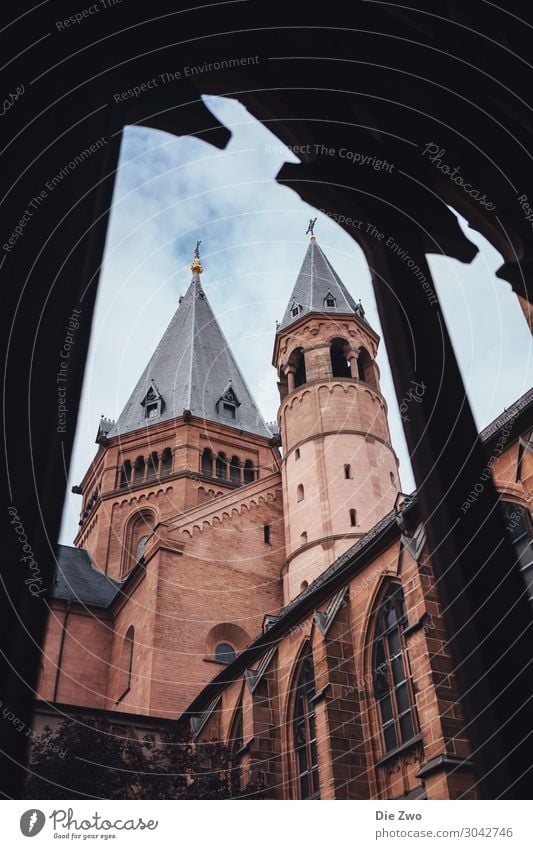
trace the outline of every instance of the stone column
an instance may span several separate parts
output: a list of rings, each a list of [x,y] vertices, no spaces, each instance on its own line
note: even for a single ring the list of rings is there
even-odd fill
[[[285,373],[287,374],[288,380],[288,392],[290,393],[294,391],[295,387],[295,368],[292,366],[290,366],[285,369]]]
[[[351,375],[352,379],[358,379],[358,353],[352,350],[348,354],[347,358],[349,362]]]

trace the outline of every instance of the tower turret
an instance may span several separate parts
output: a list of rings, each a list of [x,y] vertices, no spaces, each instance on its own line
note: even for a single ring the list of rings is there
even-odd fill
[[[380,338],[367,322],[361,303],[356,303],[313,236],[312,236],[284,316],[276,332],[273,362],[278,371],[281,403],[279,417],[283,449],[282,467],[287,555],[284,580],[285,601],[292,599],[392,508],[399,488],[398,462],[392,447],[387,418],[387,405],[381,393],[376,358]]]

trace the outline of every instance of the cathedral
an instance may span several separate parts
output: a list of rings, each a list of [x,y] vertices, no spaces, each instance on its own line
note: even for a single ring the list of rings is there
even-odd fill
[[[121,732],[141,740],[171,723],[199,742],[218,739],[231,746],[240,765],[242,786],[261,784],[263,797],[275,799],[473,799],[478,795],[468,735],[417,496],[403,493],[376,361],[380,339],[312,234],[295,285],[272,343],[280,400],[277,423],[265,423],[205,295],[198,247],[191,267],[193,279],[118,420],[100,419],[95,457],[75,492],[82,498],[79,528],[73,547],[60,546],[36,705],[37,728],[66,716],[104,716]],[[533,392],[528,392],[480,433],[525,583],[533,583],[529,504],[533,490]],[[425,387],[413,383],[403,404],[414,403]],[[465,493],[465,512],[477,493]]]

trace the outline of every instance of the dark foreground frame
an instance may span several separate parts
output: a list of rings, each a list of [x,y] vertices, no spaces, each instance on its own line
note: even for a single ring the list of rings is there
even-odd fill
[[[442,591],[447,626],[474,750],[474,760],[484,798],[528,798],[533,770],[531,617],[490,479],[467,512],[461,507],[480,479],[488,461],[479,439],[425,256],[437,252],[469,263],[477,250],[461,233],[449,202],[502,253],[505,261],[498,275],[511,284],[529,318],[528,284],[533,254],[533,232],[524,205],[533,194],[528,148],[531,72],[525,61],[530,43],[530,25],[479,0],[460,10],[451,2],[418,3],[420,7],[370,2],[334,3],[316,11],[304,3],[225,2],[185,12],[166,0],[151,5],[124,3],[66,29],[58,29],[62,5],[65,19],[72,13],[68,3],[42,5],[4,30],[4,55],[15,57],[5,70],[3,91],[20,93],[1,120],[6,133],[1,172],[3,184],[2,281],[4,448],[7,466],[4,552],[0,590],[0,680],[2,709],[29,727],[48,607],[46,591],[53,580],[55,543],[57,538],[123,125],[137,123],[182,135],[192,133],[222,148],[229,136],[201,103],[202,92],[237,97],[285,143],[304,147],[301,165],[286,165],[277,178],[316,207],[335,217],[360,242],[368,259],[398,400],[402,399],[415,379],[427,388],[404,425],[436,576]],[[22,796],[27,739],[5,715],[0,723],[0,779],[5,797]],[[77,308],[80,324],[68,357],[66,417],[58,421],[58,384],[67,320]],[[353,166],[340,149],[369,155],[393,165],[392,169]],[[96,149],[51,190],[46,184],[91,144]],[[178,69],[183,77],[129,96],[128,89]],[[479,194],[475,199],[437,166],[457,167]],[[242,57],[248,60],[208,71],[209,64]],[[432,162],[423,152],[430,143],[444,152]],[[184,68],[205,65],[203,72],[187,77]],[[387,248],[389,235],[401,250]]]

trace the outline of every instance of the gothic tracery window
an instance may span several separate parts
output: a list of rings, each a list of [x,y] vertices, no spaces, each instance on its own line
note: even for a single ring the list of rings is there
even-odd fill
[[[378,703],[385,751],[389,752],[412,739],[415,735],[416,719],[416,707],[407,668],[405,641],[402,633],[407,624],[403,592],[400,586],[396,584],[390,587],[377,612],[376,626],[374,640],[372,665],[374,697]]]
[[[316,693],[314,670],[311,650],[309,645],[302,659],[300,669],[294,687],[293,715],[292,722],[294,754],[295,758],[297,783],[299,798],[304,799],[320,798],[317,746],[315,712],[313,700]]]

